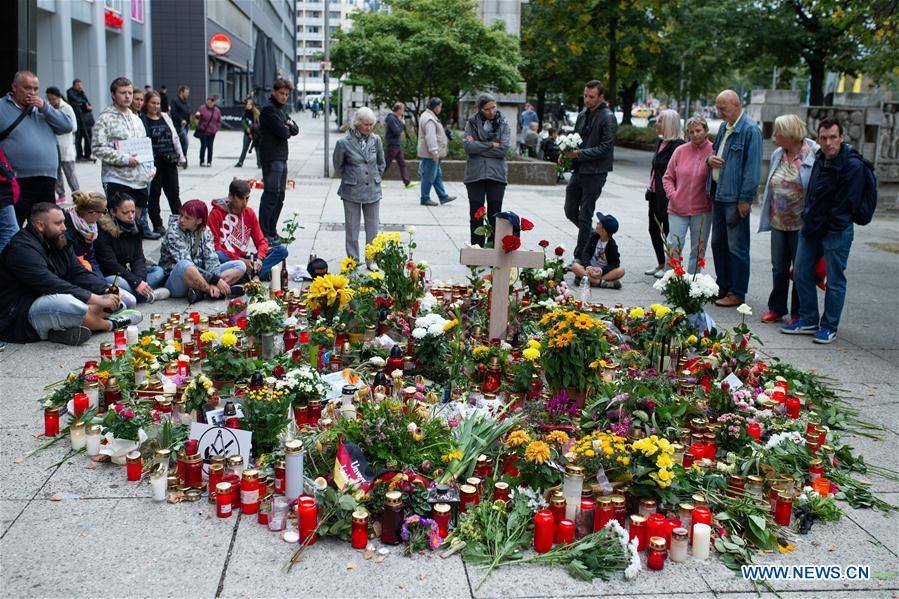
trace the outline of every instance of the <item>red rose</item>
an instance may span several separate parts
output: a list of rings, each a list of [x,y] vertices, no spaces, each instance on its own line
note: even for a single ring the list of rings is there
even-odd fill
[[[534,224],[530,221],[528,219],[522,218],[521,219],[521,230],[524,231],[529,231],[533,229],[534,228]]]
[[[516,250],[521,246],[520,238],[514,235],[506,235],[502,240],[502,247],[504,251],[508,252]]]
[[[278,379],[282,379],[284,376],[286,371],[285,370],[284,366],[280,365],[278,365],[273,368],[272,374]]]
[[[546,239],[539,241],[538,245],[543,248],[544,248],[548,247],[549,243],[548,240],[544,240]]]
[[[556,247],[554,251],[556,256],[560,256],[560,257],[564,254],[565,250],[564,249],[561,245]]]
[[[536,288],[536,289],[538,292],[539,293],[544,293],[546,290],[545,286],[542,284],[538,284]]]
[[[412,270],[414,270],[416,268],[416,264],[411,260],[410,260],[406,262],[406,268],[411,271]]]
[[[475,212],[474,217],[475,219],[479,219],[483,218],[486,212],[486,207],[482,206]]]

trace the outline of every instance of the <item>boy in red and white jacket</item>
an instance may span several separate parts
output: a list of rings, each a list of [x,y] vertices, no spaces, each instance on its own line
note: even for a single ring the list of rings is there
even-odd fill
[[[282,244],[270,246],[262,231],[256,214],[253,209],[248,207],[250,188],[247,181],[236,179],[230,183],[228,199],[213,200],[208,223],[213,236],[215,248],[221,261],[242,260],[247,266],[247,277],[254,271],[262,281],[270,280],[272,267],[285,259],[288,255],[288,249]],[[251,244],[255,249],[255,260],[251,259]]]

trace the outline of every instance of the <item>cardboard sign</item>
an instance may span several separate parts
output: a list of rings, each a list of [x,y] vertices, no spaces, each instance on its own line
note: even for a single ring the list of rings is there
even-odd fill
[[[250,431],[229,428],[207,424],[192,422],[190,432],[190,439],[197,439],[199,443],[199,450],[202,457],[204,473],[208,473],[208,469],[211,457],[215,455],[227,456],[238,455],[243,456],[245,466],[250,465],[250,458],[252,435]]]
[[[732,393],[737,390],[741,388],[743,385],[742,381],[733,373],[731,373],[721,382],[729,384],[729,389]]]

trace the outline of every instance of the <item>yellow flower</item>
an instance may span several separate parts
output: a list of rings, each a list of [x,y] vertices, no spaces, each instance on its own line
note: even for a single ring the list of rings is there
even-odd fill
[[[472,350],[473,357],[478,358],[484,354],[489,353],[489,347],[485,346],[475,346]]]
[[[686,339],[687,344],[692,345],[696,345],[698,339],[695,335],[691,335]]]
[[[373,271],[369,273],[369,275],[372,280],[379,281],[383,281],[384,277],[383,273],[375,271]]]
[[[452,319],[454,320],[449,321],[443,328],[444,331],[448,331],[454,327],[458,324],[458,320],[456,319]]]
[[[548,344],[550,348],[562,348],[566,347],[573,341],[574,337],[573,333],[569,332],[565,332],[567,333],[562,333],[551,339]]]
[[[218,340],[218,335],[213,331],[206,331],[200,336],[200,340],[204,343],[209,343]]]
[[[511,432],[506,439],[505,444],[507,447],[512,448],[520,446],[528,443],[532,440],[525,431],[519,429]]]
[[[530,348],[537,349],[537,350],[541,349],[541,344],[538,340],[534,339],[529,339],[526,345]]]
[[[665,306],[661,305],[654,305],[658,307],[653,308],[653,312],[657,318],[660,318],[671,312],[671,309]]]
[[[523,358],[524,357],[532,362],[536,360],[541,356],[539,350],[532,347],[529,347],[522,351]]]
[[[640,307],[634,307],[629,313],[629,317],[632,318],[641,318],[645,315],[644,310]]]
[[[595,456],[595,451],[591,449],[587,449],[589,450],[583,451],[584,455],[591,458]]]
[[[354,259],[350,257],[346,257],[342,262],[341,267],[341,272],[349,272],[355,270],[357,263]]]
[[[441,461],[446,463],[450,462],[454,460],[460,460],[463,458],[463,454],[459,450],[455,450],[451,452],[441,456]]]
[[[549,459],[551,454],[549,445],[541,441],[533,441],[526,448],[524,456],[527,461],[538,464],[543,464]]]
[[[234,333],[225,331],[222,335],[220,341],[221,346],[228,348],[236,345],[238,340],[236,335]]]
[[[673,465],[673,460],[669,455],[665,453],[661,453],[656,460],[656,466],[660,468],[671,468]]]
[[[673,448],[668,440],[663,438],[657,440],[658,447],[663,453],[673,454]]]
[[[552,444],[563,445],[569,443],[570,439],[567,433],[563,431],[559,430],[554,430],[549,433],[546,438],[546,441]]]
[[[629,465],[630,460],[630,456],[621,456],[617,459],[621,464],[625,466]]]
[[[148,336],[143,336],[140,341],[141,346],[144,347],[149,346],[153,339],[152,337],[147,335]]]

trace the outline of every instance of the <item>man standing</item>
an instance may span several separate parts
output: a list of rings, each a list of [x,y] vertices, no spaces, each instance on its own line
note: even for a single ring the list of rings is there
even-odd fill
[[[863,159],[856,149],[844,142],[842,123],[828,118],[818,124],[817,139],[820,146],[811,174],[803,212],[803,225],[800,233],[794,269],[794,281],[799,297],[799,319],[783,328],[782,333],[814,335],[814,343],[827,344],[835,340],[845,299],[847,283],[845,271],[854,234],[853,217],[854,205],[865,192],[866,176]],[[826,263],[827,277],[823,316],[819,319],[815,267],[822,255]]]
[[[426,111],[419,117],[419,126],[417,150],[421,183],[420,203],[424,206],[435,206],[448,203],[457,198],[448,195],[443,186],[440,160],[447,155],[448,140],[443,126],[438,117],[442,108],[442,100],[438,98],[431,98],[428,103]],[[430,192],[432,185],[437,193],[439,203],[430,200]]]
[[[75,79],[71,88],[67,89],[66,96],[67,100],[75,112],[77,128],[75,143],[76,147],[76,161],[94,161],[91,157],[91,139],[92,129],[95,121],[91,105],[84,92],[82,79]]]
[[[134,92],[131,80],[119,76],[111,84],[112,104],[102,112],[95,126],[92,147],[93,152],[102,162],[101,179],[107,199],[111,200],[118,193],[123,193],[133,198],[136,208],[136,221],[140,222],[141,212],[147,209],[149,198],[149,185],[156,171],[152,155],[144,157],[147,161],[142,163],[137,155],[120,149],[120,142],[128,140],[147,137],[145,128],[139,116],[131,110]],[[150,231],[155,239],[159,235]]]
[[[716,109],[727,126],[719,128],[713,147],[714,152],[707,160],[707,165],[711,167],[707,180],[707,194],[713,201],[711,248],[713,253],[719,296],[716,305],[724,307],[736,307],[743,303],[747,292],[750,273],[750,236],[749,217],[752,202],[759,184],[762,153],[762,140],[760,128],[744,114],[738,94],[731,90],[724,90],[716,97]]]
[[[56,177],[56,194],[58,203],[65,201],[65,189],[63,177],[67,180],[73,194],[80,189],[77,177],[75,173],[75,164],[76,158],[73,133],[57,134],[57,142],[59,157],[59,166]],[[51,106],[61,112],[67,117],[74,127],[78,127],[75,113],[72,107],[62,99],[61,92],[57,87],[49,87],[46,91],[47,99]]]
[[[406,188],[412,188],[418,184],[415,182],[411,182],[408,172],[404,156],[402,145],[402,137],[405,133],[405,123],[404,119],[405,107],[402,102],[396,102],[393,107],[393,111],[386,116],[385,121],[386,130],[385,134],[386,156],[386,163],[385,172],[389,168],[391,161],[395,159],[398,165],[403,182]]]
[[[288,140],[299,133],[298,125],[284,112],[284,107],[287,103],[292,89],[292,84],[284,79],[277,79],[273,84],[273,90],[268,104],[260,111],[259,128],[260,139],[257,148],[262,167],[264,189],[260,202],[260,223],[262,231],[271,242],[278,237],[277,225],[283,205],[287,181]]]
[[[208,223],[213,236],[215,248],[222,264],[235,259],[241,261],[247,266],[246,277],[251,278],[255,272],[263,282],[271,279],[271,267],[282,262],[288,255],[287,247],[280,244],[270,246],[260,227],[256,214],[248,205],[250,194],[249,184],[245,180],[235,179],[230,183],[228,199],[214,199]],[[251,249],[255,249],[255,260],[251,254]]]
[[[566,156],[573,159],[571,176],[567,186],[564,209],[566,217],[578,227],[577,243],[574,252],[574,261],[584,266],[589,265],[590,256],[586,254],[587,245],[593,230],[593,218],[596,202],[600,195],[607,178],[608,172],[612,171],[615,135],[617,128],[617,120],[604,100],[604,87],[597,79],[586,82],[583,94],[585,108],[577,116],[574,132],[579,134],[582,140],[581,146],[575,150],[567,150]]]
[[[122,306],[119,294],[106,294],[107,283],[83,267],[66,241],[64,212],[54,203],[42,202],[34,205],[26,227],[18,232],[0,255],[0,340],[18,343],[46,340],[69,345],[81,345],[89,339],[93,330],[103,332],[140,323],[142,316],[136,310],[110,315]]]
[[[169,100],[167,94],[167,86],[163,84],[160,87],[159,93],[160,99],[160,112],[164,113],[168,113],[170,109]]]
[[[32,205],[41,202],[55,203],[56,176],[59,164],[56,140],[56,135],[72,132],[74,126],[65,115],[51,106],[40,97],[38,77],[29,71],[16,72],[12,85],[12,91],[0,101],[0,145],[10,164],[15,171],[20,189],[20,198],[15,207],[17,224],[21,227],[30,213]]]
[[[181,86],[176,97],[170,101],[170,116],[178,132],[179,138],[181,143],[182,151],[185,157],[184,168],[187,168],[187,161],[190,126],[190,121],[192,113],[188,100],[190,93],[189,87],[185,86]]]
[[[522,154],[526,152],[525,145],[525,137],[530,127],[531,123],[538,123],[539,127],[539,118],[530,102],[525,102],[523,110],[519,117],[519,148]]]

